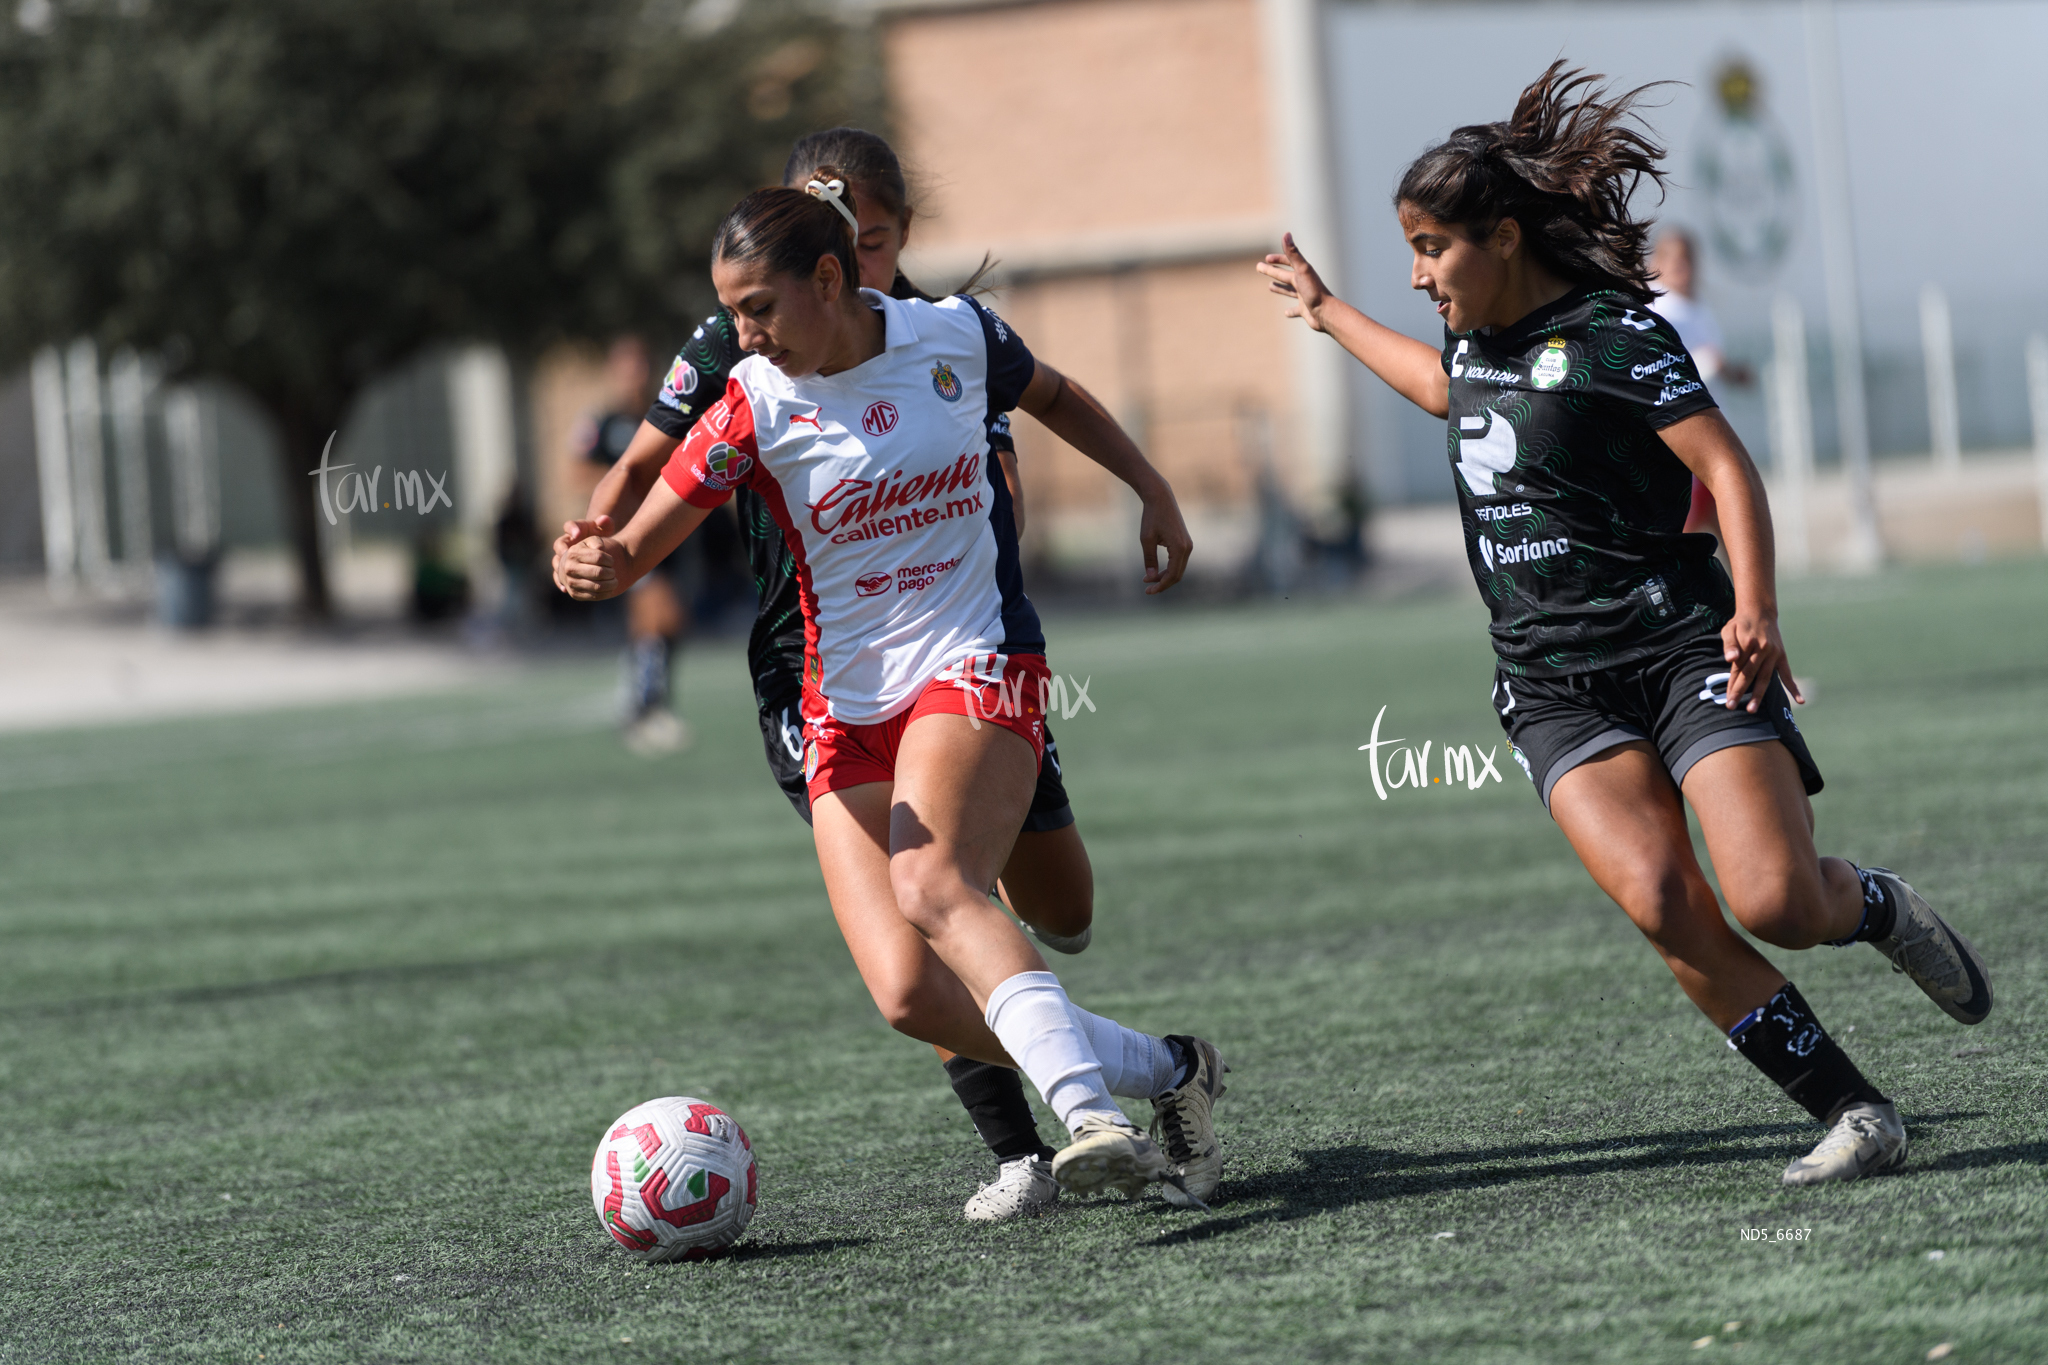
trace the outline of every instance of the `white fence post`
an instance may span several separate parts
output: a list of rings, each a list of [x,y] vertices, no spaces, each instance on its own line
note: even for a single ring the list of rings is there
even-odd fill
[[[67,407],[62,360],[54,347],[44,347],[35,354],[31,369],[31,389],[47,582],[54,595],[68,595],[77,585],[76,515],[72,493]]]
[[[105,588],[111,577],[106,494],[102,391],[96,346],[87,338],[72,343],[65,357],[65,391],[78,568],[86,583],[96,588]]]
[[[2030,336],[2026,349],[2027,378],[2034,436],[2037,495],[2044,548],[2048,548],[2048,337],[2038,333]]]
[[[503,569],[496,556],[494,527],[516,476],[512,380],[505,354],[496,347],[473,346],[460,351],[449,365],[448,382],[461,503],[455,510],[462,533],[466,571],[475,593],[475,606],[491,610],[501,602],[506,588]]]
[[[114,442],[117,486],[116,499],[120,514],[123,563],[139,577],[149,574],[153,557],[151,505],[146,426],[146,405],[156,382],[151,365],[126,348],[112,357],[108,367],[107,396]]]
[[[1808,527],[1808,496],[1812,467],[1812,424],[1808,384],[1804,314],[1796,299],[1783,293],[1772,302],[1774,355],[1764,375],[1775,469],[1778,476],[1773,519],[1779,568],[1788,573],[1805,573],[1811,566],[1811,554]]]
[[[1945,292],[1931,282],[1923,287],[1920,298],[1921,326],[1927,390],[1932,457],[1935,469],[1951,477],[1961,470],[1960,424],[1951,311]]]

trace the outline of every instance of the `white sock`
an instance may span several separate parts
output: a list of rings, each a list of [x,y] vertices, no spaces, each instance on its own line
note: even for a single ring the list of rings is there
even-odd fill
[[[1068,1010],[1101,1062],[1104,1086],[1110,1094],[1145,1099],[1155,1099],[1173,1088],[1179,1066],[1174,1047],[1162,1038],[1147,1035],[1081,1009],[1069,1000]]]
[[[1018,973],[999,984],[989,997],[985,1018],[991,1029],[1070,1132],[1090,1114],[1105,1113],[1127,1123],[1104,1084],[1103,1066],[1071,1012],[1064,988],[1050,971]]]

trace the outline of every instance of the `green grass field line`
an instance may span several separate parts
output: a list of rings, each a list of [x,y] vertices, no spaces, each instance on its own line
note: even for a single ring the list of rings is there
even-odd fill
[[[1784,614],[1793,661],[1816,697],[1799,719],[1829,783],[1816,805],[1823,849],[1898,867],[1980,944],[1997,976],[1998,1012],[1974,1031],[1955,1026],[1867,949],[1773,954],[1910,1124],[1908,1170],[1837,1190],[1786,1192],[1776,1175],[1818,1132],[1724,1045],[1574,860],[1502,746],[1499,784],[1375,793],[1358,748],[1384,705],[1383,735],[1496,748],[1483,613],[1472,599],[1155,610],[1050,621],[1053,668],[1087,681],[1094,709],[1054,723],[1099,882],[1095,947],[1054,964],[1079,1002],[1143,1028],[1213,1037],[1236,1068],[1219,1114],[1230,1160],[1213,1217],[1117,1199],[994,1228],[965,1223],[958,1207],[992,1169],[929,1052],[881,1024],[834,930],[805,830],[766,778],[739,653],[721,644],[689,653],[682,690],[698,743],[672,760],[629,760],[608,725],[609,664],[537,667],[479,693],[0,738],[0,1362],[1440,1360],[1907,1362],[1948,1341],[1958,1362],[2048,1359],[2048,1024],[2041,1004],[2048,963],[2048,564],[2028,562],[1790,584]],[[736,1255],[712,1265],[638,1267],[601,1233],[587,1200],[587,1163],[605,1122],[639,1100],[673,1092],[712,1098],[745,1123],[762,1165],[762,1209]],[[1801,1241],[1745,1241],[1744,1228],[1808,1230]]]

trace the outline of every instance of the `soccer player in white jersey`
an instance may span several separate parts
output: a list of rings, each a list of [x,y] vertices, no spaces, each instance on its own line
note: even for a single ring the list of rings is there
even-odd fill
[[[623,532],[579,539],[564,552],[562,576],[579,599],[615,596],[669,552],[738,486],[749,486],[770,504],[797,561],[805,619],[805,761],[818,855],[836,918],[876,1004],[897,1029],[964,1056],[1020,1066],[1074,1138],[1054,1159],[1054,1178],[1079,1194],[1164,1181],[1171,1202],[1200,1202],[1213,1192],[1221,1163],[1210,1114],[1225,1069],[1214,1045],[1188,1035],[1147,1036],[1076,1007],[1017,926],[987,898],[1031,800],[1044,738],[1045,640],[1021,584],[1009,489],[991,474],[989,428],[1016,406],[1125,480],[1139,496],[1147,592],[1164,591],[1180,578],[1191,546],[1170,488],[1108,416],[1035,359],[1003,321],[970,299],[898,300],[857,287],[856,217],[846,176],[828,165],[802,191],[781,186],[752,193],[729,213],[715,236],[713,279],[750,355],[734,368],[724,397],[703,416]],[[1110,1097],[1149,1097],[1163,1119],[1216,1159],[1178,1170]]]

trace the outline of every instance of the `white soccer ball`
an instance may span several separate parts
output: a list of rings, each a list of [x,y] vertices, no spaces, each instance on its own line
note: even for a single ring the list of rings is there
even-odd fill
[[[738,1240],[753,1215],[757,1201],[757,1171],[752,1147],[739,1124],[715,1106],[690,1097],[663,1097],[635,1106],[609,1127],[594,1156],[591,1174],[592,1201],[603,1227],[621,1245],[647,1262],[706,1259],[721,1254]]]

